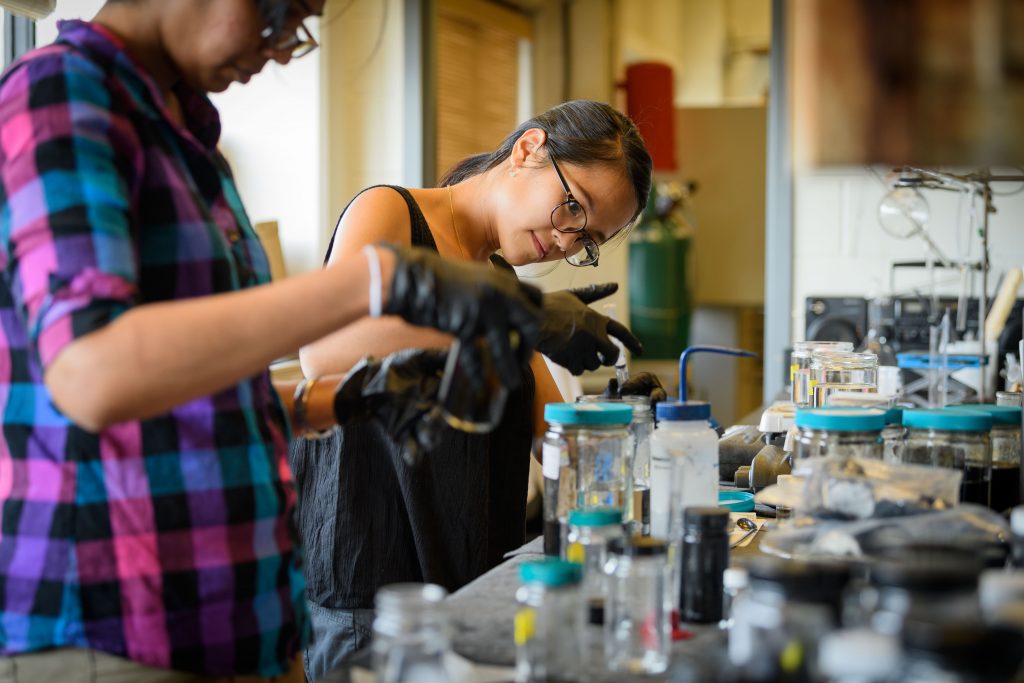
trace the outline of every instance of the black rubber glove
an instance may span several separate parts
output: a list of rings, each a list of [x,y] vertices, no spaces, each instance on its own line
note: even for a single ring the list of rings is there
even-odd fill
[[[379,361],[372,358],[363,358],[346,376],[336,389],[334,400],[334,415],[340,426],[354,418],[371,417],[379,421],[394,441],[404,446],[404,456],[409,464],[415,464],[422,452],[430,450],[437,445],[444,423],[437,406],[437,395],[448,352],[444,350],[407,349],[393,353]]]
[[[610,338],[615,337],[635,355],[641,355],[643,350],[642,343],[624,325],[590,308],[589,304],[609,296],[617,291],[618,283],[607,283],[543,294],[543,314],[540,337],[536,349],[577,376],[586,370],[594,370],[603,365],[614,366],[619,354],[618,348]],[[489,258],[498,269],[505,269],[514,273],[512,266],[496,253]]]
[[[543,297],[538,289],[522,283],[507,273],[481,265],[445,260],[428,250],[404,248],[381,244],[395,252],[397,259],[388,299],[383,308],[383,313],[398,315],[411,324],[435,328],[451,334],[468,343],[479,337],[486,338],[498,372],[504,384],[511,388],[517,387],[520,377],[519,368],[527,362],[540,336],[540,305]],[[513,332],[519,338],[513,341]]]
[[[659,402],[667,399],[667,393],[657,376],[648,372],[642,372],[631,375],[620,387],[617,378],[612,378],[602,395],[611,398],[620,398],[624,396],[645,396],[649,397],[652,408]]]
[[[613,294],[618,288],[616,282],[544,294],[541,334],[537,349],[556,363],[565,367],[574,375],[579,375],[585,370],[595,370],[601,365],[614,366],[620,351],[611,338],[616,338],[635,355],[642,355],[643,348],[640,342],[624,325],[590,308],[588,304]]]

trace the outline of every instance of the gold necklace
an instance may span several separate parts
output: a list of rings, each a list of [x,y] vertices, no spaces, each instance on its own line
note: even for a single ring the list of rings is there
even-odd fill
[[[448,191],[449,205],[453,230],[455,234],[460,252],[464,259],[469,259],[462,244],[455,218],[452,199],[452,186],[448,184],[447,189]]]

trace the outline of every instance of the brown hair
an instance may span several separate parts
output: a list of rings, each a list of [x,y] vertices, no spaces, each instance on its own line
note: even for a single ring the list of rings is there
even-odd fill
[[[652,160],[636,126],[628,117],[605,103],[587,100],[574,100],[559,105],[523,123],[503,141],[496,151],[467,157],[446,172],[439,182],[440,187],[454,184],[494,168],[510,157],[515,142],[530,128],[539,128],[547,133],[546,147],[557,161],[582,165],[600,162],[622,162],[635,192],[637,207],[633,220],[646,208],[652,180]]]

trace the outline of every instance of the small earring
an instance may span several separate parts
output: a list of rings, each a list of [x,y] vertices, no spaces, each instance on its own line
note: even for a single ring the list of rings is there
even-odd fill
[[[513,166],[512,165],[508,171],[508,175],[511,177],[516,177],[517,175],[517,169]]]

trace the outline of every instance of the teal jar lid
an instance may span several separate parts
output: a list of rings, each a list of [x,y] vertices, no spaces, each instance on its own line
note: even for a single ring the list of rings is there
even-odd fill
[[[978,411],[989,415],[993,420],[993,425],[1006,425],[1021,426],[1021,419],[1022,407],[1018,406],[987,404],[958,404],[952,407],[958,410],[967,410]]]
[[[577,584],[582,580],[582,566],[578,564],[555,559],[547,559],[538,561],[528,562],[520,565],[520,577],[523,583],[539,583],[549,587],[556,587]]]
[[[860,432],[881,431],[886,425],[886,413],[880,409],[849,407],[829,407],[819,408],[798,409],[795,418],[796,427],[819,430],[846,432]]]
[[[628,425],[632,422],[633,410],[631,404],[619,403],[549,403],[545,405],[544,418],[546,422],[553,423],[576,425]]]
[[[569,525],[583,527],[597,527],[617,525],[622,523],[622,509],[613,507],[598,507],[600,508],[582,509],[574,509],[569,511],[568,518]]]
[[[932,429],[942,431],[986,432],[992,428],[992,418],[984,412],[950,408],[942,408],[940,409],[928,409],[908,410],[904,411],[903,420],[904,427],[919,429]]]
[[[719,502],[719,507],[727,509],[732,512],[749,512],[754,511],[755,507],[754,494],[743,491],[721,491],[718,496]]]
[[[895,406],[887,409],[885,412],[885,421],[886,425],[902,425],[903,419],[904,408],[900,406]]]

